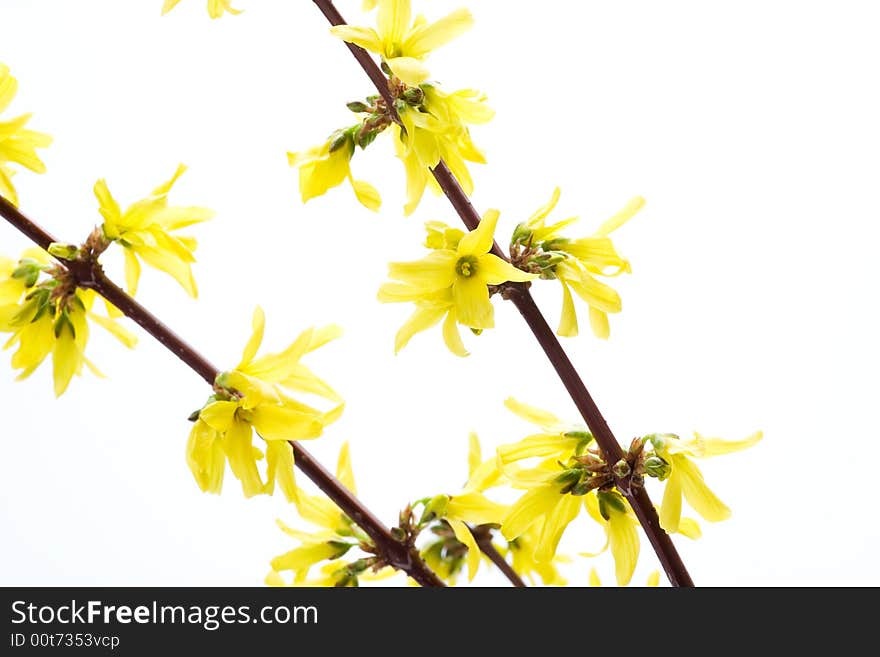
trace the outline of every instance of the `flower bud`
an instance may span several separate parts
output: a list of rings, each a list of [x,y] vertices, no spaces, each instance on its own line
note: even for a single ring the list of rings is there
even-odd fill
[[[671,465],[662,458],[656,455],[652,455],[644,461],[644,469],[646,474],[662,481],[669,477],[671,473]]]

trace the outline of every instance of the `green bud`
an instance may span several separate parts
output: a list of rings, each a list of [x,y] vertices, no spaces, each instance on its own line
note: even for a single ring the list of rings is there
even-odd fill
[[[565,485],[572,485],[579,481],[583,473],[583,470],[579,468],[571,468],[567,469],[555,478],[554,482]]]
[[[60,338],[65,329],[69,330],[70,336],[71,338],[75,338],[75,330],[67,312],[62,312],[56,320],[54,324],[54,334],[56,338]]]
[[[353,544],[341,541],[336,541],[332,540],[327,543],[336,550],[333,555],[329,556],[329,560],[333,560],[338,559],[345,555],[353,546]]]
[[[480,336],[482,334],[483,330],[483,329],[470,328],[471,332],[476,336]]]
[[[651,434],[644,437],[644,439],[651,442],[657,451],[665,451],[670,440],[678,440],[679,438],[676,434],[666,433],[659,433],[657,434]]]
[[[587,494],[593,487],[589,480],[578,483],[574,486],[568,491],[570,495],[577,496],[582,496]]]
[[[622,459],[616,462],[612,468],[612,472],[616,478],[624,478],[630,475],[632,471],[629,464],[626,460]]]
[[[17,269],[15,269],[12,274],[12,278],[22,280],[24,283],[26,288],[32,288],[37,282],[41,271],[41,267],[38,264],[33,262],[22,261]]]
[[[410,105],[418,107],[424,102],[425,95],[421,88],[416,87],[413,87],[406,89],[402,95],[403,100]]]
[[[355,113],[363,113],[368,112],[370,108],[365,103],[358,101],[353,101],[355,102],[350,102],[346,105],[349,110]]]
[[[424,511],[420,522],[423,523],[427,522],[434,518],[441,518],[445,516],[450,497],[446,495],[438,495],[425,504]]]
[[[347,129],[345,130],[338,130],[331,135],[329,151],[332,153],[347,145],[351,139],[351,131]]]
[[[406,532],[399,527],[392,527],[391,530],[392,537],[399,542],[404,542],[406,539]]]
[[[540,244],[540,247],[544,252],[559,251],[561,246],[562,247],[571,241],[567,238],[557,238],[545,241]],[[566,256],[564,253],[561,255]]]
[[[612,492],[599,492],[598,497],[600,514],[608,521],[610,518],[610,512],[612,509],[620,513],[626,513],[626,506],[624,500],[619,494]]]
[[[373,129],[375,130],[359,131],[357,137],[357,143],[360,148],[364,151],[377,137],[380,131]]]
[[[56,243],[52,243],[47,250],[53,256],[66,260],[72,260],[76,258],[79,252],[79,248],[73,245],[68,245]]]
[[[189,422],[195,422],[199,419],[200,415],[202,409],[198,409],[190,414],[187,418]]]
[[[644,463],[645,473],[662,481],[668,478],[672,469],[670,464],[662,458],[656,455],[652,455],[645,460]]]
[[[527,243],[532,234],[532,232],[526,223],[519,223],[516,227],[511,238],[511,244],[522,243]]]

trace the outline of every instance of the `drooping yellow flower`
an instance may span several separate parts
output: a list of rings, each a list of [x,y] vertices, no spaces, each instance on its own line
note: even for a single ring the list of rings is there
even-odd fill
[[[137,338],[112,319],[98,314],[92,310],[98,295],[92,290],[77,289],[66,270],[52,264],[47,253],[39,249],[28,249],[17,263],[5,258],[0,259],[0,332],[12,333],[4,348],[18,347],[12,357],[12,367],[21,370],[17,380],[22,380],[30,376],[48,356],[52,356],[55,396],[61,396],[67,389],[73,377],[82,374],[83,364],[99,377],[104,376],[85,355],[90,330],[89,321],[94,322],[112,334],[129,348],[134,348]],[[46,273],[48,278],[39,280]]]
[[[485,157],[472,141],[469,125],[485,124],[493,118],[494,112],[486,103],[486,96],[476,90],[468,89],[447,93],[434,84],[422,84],[416,97],[421,99],[410,103],[398,103],[398,111],[402,125],[393,125],[394,141],[398,158],[403,162],[407,179],[407,201],[403,210],[407,216],[415,211],[429,185],[436,194],[442,190],[430,172],[443,159],[468,196],[473,193],[474,186],[467,162],[486,164]]]
[[[131,296],[136,294],[141,272],[140,260],[153,267],[170,275],[193,297],[197,297],[197,287],[192,271],[192,265],[195,261],[196,240],[190,237],[173,235],[172,232],[209,219],[214,215],[211,210],[200,207],[168,206],[168,195],[176,181],[187,169],[181,164],[171,179],[154,190],[150,196],[131,205],[123,213],[109,190],[105,180],[99,180],[93,189],[104,221],[102,228],[105,238],[124,247],[127,290]]]
[[[521,271],[491,253],[495,228],[499,217],[498,211],[492,209],[486,213],[477,229],[462,237],[454,248],[437,248],[420,261],[393,263],[389,266],[389,275],[394,281],[381,286],[378,297],[381,302],[416,302],[417,310],[397,334],[396,351],[400,350],[413,335],[430,327],[446,316],[443,333],[448,348],[458,356],[466,355],[457,327],[458,323],[478,331],[494,327],[494,310],[490,300],[489,285],[499,285],[508,281],[521,282],[534,279],[535,275]]]
[[[46,148],[51,144],[52,138],[45,134],[26,129],[26,125],[31,117],[30,113],[5,121],[0,121],[0,195],[16,205],[18,204],[18,197],[11,179],[15,172],[9,164],[18,164],[36,173],[44,173],[46,169],[36,152],[36,148]],[[7,109],[17,92],[17,81],[12,75],[8,67],[0,62],[0,114]]]
[[[626,499],[615,491],[600,491],[596,493],[591,493],[584,496],[584,505],[591,517],[604,527],[606,535],[606,546],[599,552],[609,549],[614,557],[616,578],[619,586],[627,586],[631,580],[637,563],[640,550],[639,525]],[[595,556],[595,554],[583,553],[584,556]]]
[[[428,79],[429,73],[423,62],[430,52],[450,42],[472,27],[474,19],[468,9],[460,9],[433,23],[428,23],[421,15],[413,20],[410,0],[378,0],[377,29],[344,25],[330,28],[331,33],[345,41],[362,47],[381,56],[383,61],[395,75],[409,85],[419,85]]]
[[[507,553],[511,555],[511,565],[516,573],[529,580],[532,586],[537,585],[538,577],[545,586],[565,586],[567,582],[558,569],[559,565],[571,561],[568,557],[556,553],[550,561],[539,561],[535,560],[536,547],[540,540],[543,527],[543,521],[535,523],[524,533],[515,539],[509,541]]]
[[[207,5],[207,10],[211,19],[216,19],[222,17],[225,12],[235,15],[242,13],[242,11],[232,8],[232,0],[208,0]],[[181,0],[164,0],[162,11],[162,16],[171,11]]]
[[[509,513],[501,520],[501,532],[509,542],[521,537],[534,526],[532,559],[540,563],[550,562],[556,554],[559,542],[568,526],[579,514],[581,506],[580,497],[565,493],[565,483],[558,481],[560,470],[553,468],[554,463],[546,462],[537,468],[512,476],[512,486],[528,489],[510,508]]]
[[[383,579],[394,574],[394,568],[380,567],[377,572],[371,567],[378,562],[368,555],[346,565],[336,561],[351,551],[357,549],[360,542],[370,542],[369,537],[329,499],[322,495],[311,495],[298,488],[294,502],[301,517],[318,528],[310,533],[292,528],[279,520],[278,524],[285,533],[298,541],[299,545],[291,550],[274,558],[271,563],[271,571],[266,581],[271,586],[349,587],[358,585],[358,580],[374,580]],[[346,442],[340,450],[336,472],[337,477],[353,494],[357,492],[351,462],[349,446]],[[328,561],[320,567],[321,575],[315,579],[308,579],[310,569],[324,561]],[[293,581],[288,585],[279,573],[291,570],[293,574]]]
[[[469,526],[498,525],[507,512],[509,508],[486,497],[483,491],[500,483],[500,473],[494,463],[494,459],[483,460],[478,437],[472,433],[469,441],[468,464],[469,477],[461,493],[452,496],[446,495],[435,496],[425,505],[425,517],[443,521],[448,527],[436,528],[434,532],[440,539],[422,550],[426,561],[443,579],[453,584],[463,559],[467,562],[469,580],[473,580],[477,573],[483,554],[478,542]]]
[[[741,440],[732,441],[703,436],[697,432],[692,439],[682,440],[672,434],[657,434],[647,437],[653,444],[657,454],[671,466],[670,472],[665,482],[665,488],[660,510],[660,525],[668,532],[681,531],[681,521],[682,496],[701,517],[710,522],[718,522],[730,517],[731,511],[707,486],[700,470],[691,458],[707,458],[743,450],[753,446],[762,439],[763,433],[759,431]]]
[[[608,314],[622,311],[622,304],[619,294],[596,277],[612,277],[631,272],[630,263],[619,255],[609,235],[633,217],[644,205],[644,199],[637,197],[632,200],[619,212],[601,225],[591,237],[571,239],[562,236],[562,230],[578,220],[576,216],[548,225],[546,219],[558,203],[560,191],[557,187],[550,201],[537,211],[525,222],[516,228],[512,246],[519,249],[535,270],[540,272],[542,277],[559,279],[563,289],[563,304],[560,323],[557,332],[561,336],[576,336],[579,330],[572,291],[588,304],[591,327],[596,336],[606,340],[610,334]]]
[[[338,186],[348,179],[358,201],[365,207],[373,211],[378,211],[381,205],[381,198],[377,190],[371,184],[354,178],[351,171],[350,162],[355,150],[355,128],[337,132],[322,145],[297,153],[288,153],[288,161],[291,167],[299,167],[299,184],[301,196],[304,203],[311,199],[322,195],[330,189]]]
[[[655,570],[650,573],[646,581],[646,587],[655,588],[659,586],[660,572]],[[589,579],[589,587],[601,587],[602,585],[601,580],[595,567],[593,567],[590,572]]]
[[[199,487],[205,492],[220,493],[226,461],[241,484],[244,495],[273,494],[276,481],[288,500],[296,501],[297,493],[293,472],[294,458],[289,441],[313,439],[321,435],[325,426],[338,419],[344,406],[340,403],[329,412],[322,412],[293,398],[289,392],[298,391],[316,395],[335,402],[340,402],[337,393],[299,361],[301,357],[340,335],[337,327],[305,330],[284,352],[257,357],[265,327],[265,315],[258,306],[253,317],[253,333],[236,368],[218,375],[215,385],[215,393],[198,413],[187,446],[187,461]],[[265,441],[266,482],[256,464],[265,454],[253,444],[253,430]]]

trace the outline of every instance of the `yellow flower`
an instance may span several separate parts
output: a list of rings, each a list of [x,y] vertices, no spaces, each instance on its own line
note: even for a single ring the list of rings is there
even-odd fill
[[[287,585],[279,574],[285,571],[293,572],[292,586],[358,586],[358,579],[381,579],[394,573],[393,568],[382,568],[378,574],[367,572],[376,561],[363,558],[349,564],[341,565],[336,561],[357,547],[360,542],[370,542],[369,537],[329,499],[322,495],[311,495],[298,489],[294,502],[301,517],[319,529],[309,532],[291,528],[279,520],[278,524],[285,533],[299,542],[297,547],[271,560],[271,571],[266,583],[277,586]],[[351,462],[349,446],[346,442],[340,451],[337,466],[337,478],[352,492],[357,494]],[[324,561],[329,561],[321,567],[321,577],[311,580],[307,579],[311,568]]]
[[[601,587],[602,585],[601,580],[595,567],[591,569],[589,577],[589,587]],[[646,583],[646,587],[659,587],[660,572],[655,570],[649,574]]]
[[[584,496],[584,505],[591,517],[604,527],[606,535],[606,544],[600,552],[610,549],[615,562],[615,572],[618,586],[626,586],[630,582],[637,563],[640,549],[640,541],[638,532],[639,524],[625,498],[615,491],[601,491],[596,494],[590,493]],[[597,556],[590,553],[581,553],[585,556]]]
[[[109,190],[105,180],[99,180],[93,188],[104,220],[103,229],[104,237],[123,246],[125,255],[125,276],[129,295],[136,295],[141,271],[139,259],[151,266],[170,275],[193,297],[197,297],[197,289],[192,270],[197,243],[192,237],[172,236],[172,232],[209,219],[213,216],[213,211],[200,207],[168,206],[168,196],[174,184],[187,169],[181,164],[172,178],[154,190],[150,196],[131,205],[123,213]]]
[[[600,226],[593,236],[577,239],[569,239],[562,236],[561,231],[576,221],[576,216],[548,225],[546,219],[558,203],[561,191],[556,188],[550,201],[519,226],[514,234],[514,245],[532,252],[530,262],[541,271],[542,277],[559,279],[563,289],[563,306],[557,334],[564,336],[577,336],[578,322],[572,295],[572,290],[588,305],[591,327],[596,336],[606,340],[610,334],[608,313],[618,313],[623,309],[619,294],[608,285],[598,280],[597,276],[612,277],[631,272],[630,264],[618,254],[609,234],[632,218],[644,206],[644,199],[637,197],[632,200],[619,212]]]
[[[242,11],[231,7],[232,0],[208,0],[207,5],[207,9],[209,14],[212,19],[216,19],[222,17],[226,11],[234,15],[242,13]],[[181,0],[165,0],[162,9],[162,16],[171,11]]]
[[[566,424],[550,412],[528,405],[509,397],[505,402],[505,406],[519,417],[541,428],[541,432],[529,436],[514,444],[503,445],[498,448],[498,462],[504,467],[522,460],[533,458],[552,458],[558,461],[564,462],[584,449],[593,439],[586,427]]]
[[[266,317],[258,306],[253,317],[253,333],[236,368],[218,375],[215,385],[215,393],[197,414],[187,447],[187,461],[199,487],[205,492],[220,493],[226,461],[242,486],[244,495],[273,494],[276,481],[288,500],[295,501],[297,496],[293,467],[294,459],[289,441],[313,439],[321,435],[325,426],[338,419],[344,406],[340,404],[328,412],[322,412],[294,399],[288,391],[307,392],[338,403],[339,397],[330,387],[299,362],[300,358],[340,335],[337,327],[305,330],[284,352],[256,357],[263,338]],[[253,446],[253,430],[265,441],[266,477],[265,483],[256,464],[264,456],[262,451]]]
[[[417,310],[397,334],[396,351],[400,350],[413,335],[430,327],[446,316],[443,333],[447,345],[452,352],[461,356],[467,355],[458,332],[457,323],[479,331],[494,327],[494,314],[488,287],[510,281],[520,282],[530,280],[536,276],[519,270],[491,253],[494,232],[499,216],[498,210],[491,210],[486,213],[477,229],[462,237],[454,248],[435,249],[426,257],[415,262],[392,263],[389,267],[389,276],[397,282],[384,283],[379,292],[379,300],[383,302],[416,302]]]
[[[111,319],[92,311],[97,295],[93,290],[76,289],[64,268],[52,266],[48,254],[39,249],[29,249],[17,263],[5,258],[0,259],[0,332],[12,333],[3,348],[18,347],[12,357],[12,367],[21,370],[17,380],[28,378],[51,353],[53,366],[54,389],[56,396],[61,396],[67,389],[73,377],[81,375],[84,364],[97,376],[104,376],[85,355],[91,321],[105,329],[130,348],[134,348],[137,338]],[[40,282],[41,275],[48,274],[49,278]],[[108,311],[113,308],[107,303]]]
[[[730,517],[731,511],[707,486],[700,470],[690,457],[707,458],[743,450],[753,446],[762,439],[763,433],[759,431],[742,440],[729,441],[718,438],[705,437],[695,432],[693,439],[683,440],[672,434],[657,434],[647,437],[653,444],[657,454],[671,466],[669,475],[665,482],[665,488],[660,511],[661,526],[668,532],[682,531],[681,527],[682,519],[681,514],[682,496],[701,517],[710,522],[718,522]]]
[[[543,527],[543,522],[536,522],[525,533],[509,542],[507,551],[512,557],[512,568],[522,577],[526,577],[533,586],[537,584],[538,577],[545,586],[565,586],[567,581],[558,570],[558,564],[570,562],[568,557],[556,554],[550,561],[537,561],[534,557]]]
[[[36,173],[45,173],[45,166],[36,153],[36,149],[48,147],[53,139],[47,135],[24,128],[31,117],[30,113],[7,121],[0,121],[0,195],[16,205],[18,204],[18,197],[11,180],[15,172],[8,164],[13,163],[18,164]],[[17,80],[12,76],[8,67],[0,62],[0,114],[8,107],[17,92]]]
[[[358,126],[349,129],[337,132],[324,144],[299,153],[288,153],[288,161],[291,167],[299,167],[299,184],[301,196],[304,203],[311,199],[322,195],[330,189],[340,185],[347,179],[350,183],[357,199],[363,206],[377,212],[381,205],[381,198],[376,188],[364,181],[354,179],[351,172],[350,161],[355,151],[355,133]]]
[[[413,21],[410,0],[378,0],[377,29],[344,25],[330,28],[332,34],[348,42],[362,47],[381,56],[383,61],[395,75],[409,85],[418,85],[428,80],[429,74],[423,62],[431,51],[453,40],[472,27],[474,19],[468,9],[460,9],[433,23],[428,23],[421,15]]]
[[[407,216],[413,213],[419,204],[428,185],[438,194],[442,191],[430,171],[443,159],[468,195],[473,193],[473,182],[466,162],[486,163],[485,157],[472,141],[468,125],[486,123],[493,118],[494,112],[486,103],[486,96],[475,90],[468,89],[447,93],[434,84],[423,84],[420,88],[420,101],[413,103],[397,103],[402,125],[393,125],[394,140],[397,155],[404,165],[407,178],[407,202],[404,209]]]

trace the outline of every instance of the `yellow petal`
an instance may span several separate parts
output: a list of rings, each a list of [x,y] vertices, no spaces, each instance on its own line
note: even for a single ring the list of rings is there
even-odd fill
[[[558,503],[546,517],[542,529],[534,557],[537,562],[550,562],[556,554],[559,542],[568,525],[576,518],[580,510],[581,502],[576,495],[559,495],[560,499]]]
[[[385,62],[396,77],[400,78],[404,83],[410,86],[416,87],[427,81],[430,76],[430,73],[426,66],[419,60],[411,57],[394,57],[386,60]]]
[[[539,276],[521,270],[515,267],[511,264],[492,254],[485,254],[478,257],[478,274],[487,285],[498,285],[502,283],[510,281],[515,282],[523,282],[536,279]]]
[[[288,502],[295,502],[298,492],[294,470],[294,456],[290,444],[284,441],[269,441],[266,446],[267,476],[267,493],[271,494],[276,481]]]
[[[473,16],[469,10],[463,8],[455,11],[440,20],[413,31],[409,35],[403,43],[402,50],[406,55],[413,57],[422,57],[453,40],[471,28],[474,23]]]
[[[726,440],[719,438],[705,437],[695,431],[693,440],[683,441],[681,447],[688,453],[698,458],[707,458],[739,451],[752,447],[762,440],[764,432],[758,431],[743,439],[739,440]]]
[[[252,430],[249,424],[239,421],[233,421],[222,437],[223,448],[234,476],[241,482],[243,494],[247,498],[265,493],[265,485],[260,476],[256,463],[256,456],[252,441]]]
[[[547,216],[554,210],[557,205],[561,195],[561,189],[557,186],[553,192],[550,200],[533,214],[526,222],[529,226],[534,227],[543,226],[543,223]]]
[[[468,466],[468,478],[472,477],[475,472],[482,462],[483,462],[481,448],[478,436],[475,432],[470,432],[469,437]]]
[[[679,532],[681,516],[681,501],[682,497],[681,486],[681,477],[680,473],[674,468],[666,482],[660,511],[659,515],[661,527],[669,533],[674,533]]]
[[[113,320],[96,314],[89,313],[89,318],[109,332],[127,347],[132,349],[137,345],[138,339],[135,335],[123,327]]]
[[[222,433],[228,431],[234,420],[234,416],[238,406],[237,402],[229,401],[214,401],[200,411],[199,418],[215,430]]]
[[[389,277],[410,284],[426,292],[444,289],[452,286],[456,278],[455,266],[458,258],[454,252],[446,250],[435,250],[423,258],[417,261],[389,263]]]
[[[137,293],[141,271],[141,267],[134,252],[127,248],[124,251],[125,275],[127,292],[130,296],[134,297]]]
[[[615,570],[618,586],[626,586],[630,582],[637,563],[640,549],[640,543],[636,523],[627,514],[613,511],[609,519],[607,529],[610,549],[615,561]]]
[[[658,587],[660,580],[660,572],[655,570],[649,574],[647,582],[647,587]]]
[[[453,530],[456,537],[459,541],[467,546],[468,550],[467,558],[468,566],[468,577],[469,581],[474,579],[478,571],[481,557],[481,551],[469,528],[461,521],[453,519],[447,518],[447,521]]]
[[[590,306],[589,311],[589,316],[591,328],[595,336],[601,339],[608,339],[610,336],[610,328],[608,316],[605,312],[594,307]]]
[[[261,404],[252,410],[252,424],[262,438],[269,441],[276,440],[286,441],[291,440],[305,440],[319,437],[323,431],[323,425],[318,419],[311,415],[282,406],[265,405]]]
[[[381,206],[381,198],[377,189],[367,182],[353,179],[350,180],[351,184],[358,201],[365,207],[375,212],[379,210]]]
[[[247,366],[255,357],[262,343],[264,335],[266,318],[263,309],[258,305],[254,311],[252,318],[252,334],[243,352],[241,361],[235,369],[241,370],[245,370]]]
[[[382,45],[379,36],[374,29],[370,28],[344,25],[330,27],[331,34],[338,38],[366,49],[377,54],[381,54],[382,50]]]
[[[447,308],[431,306],[418,308],[398,331],[395,338],[395,354],[404,348],[414,335],[427,329],[438,323],[447,312]]]
[[[577,316],[571,292],[569,287],[565,282],[560,280],[563,288],[563,303],[559,326],[558,325],[557,334],[564,337],[574,337],[578,335],[579,331]]]
[[[457,276],[453,286],[453,298],[455,306],[456,318],[462,324],[471,328],[480,329],[489,329],[494,327],[494,309],[489,296],[489,292],[486,284],[482,282],[478,276],[467,277]]]
[[[508,397],[505,401],[504,404],[507,409],[522,419],[538,426],[547,428],[552,427],[558,427],[562,425],[561,420],[556,416],[548,411],[521,402],[512,397]]]
[[[338,458],[336,474],[338,480],[350,491],[356,495],[357,489],[354,477],[351,459],[349,442],[345,441],[341,447]]]
[[[449,350],[454,354],[460,357],[468,357],[470,353],[466,350],[459,331],[456,313],[450,309],[443,323],[442,332],[444,342]]]
[[[701,516],[709,522],[719,522],[730,517],[731,511],[708,487],[705,483],[701,472],[693,462],[681,455],[674,455],[673,460],[673,471],[678,470],[680,474],[682,492],[689,505]]]
[[[500,211],[493,209],[489,209],[484,215],[477,228],[461,238],[457,251],[459,256],[470,255],[478,256],[487,253],[492,249],[495,229],[500,216]]]
[[[601,225],[595,234],[598,236],[605,236],[620,227],[628,221],[645,206],[645,199],[638,196],[630,200],[626,206],[620,211]]]
[[[595,567],[592,567],[589,576],[589,587],[601,587],[602,585],[597,571]]]
[[[53,351],[53,367],[54,389],[56,397],[60,397],[66,390],[72,378],[78,371],[82,363],[82,355],[77,347],[75,337],[68,331],[64,329],[56,339]]]

